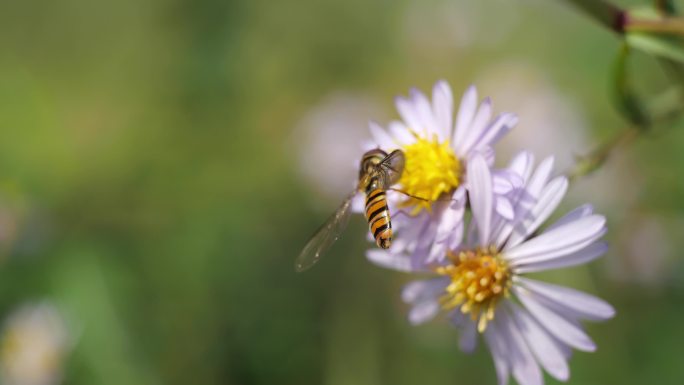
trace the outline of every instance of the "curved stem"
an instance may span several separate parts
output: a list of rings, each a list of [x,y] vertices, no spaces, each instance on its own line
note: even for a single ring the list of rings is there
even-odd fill
[[[619,34],[624,33],[624,18],[625,12],[619,7],[604,0],[565,0],[583,11],[605,27]]]
[[[646,20],[627,18],[625,21],[624,28],[626,31],[641,32],[650,32],[681,35],[684,35],[684,18],[665,18],[658,20]]]
[[[602,166],[615,149],[631,142],[638,137],[641,131],[638,127],[631,126],[622,131],[606,142],[585,156],[579,157],[575,164],[567,174],[570,182],[578,178],[592,173]]]

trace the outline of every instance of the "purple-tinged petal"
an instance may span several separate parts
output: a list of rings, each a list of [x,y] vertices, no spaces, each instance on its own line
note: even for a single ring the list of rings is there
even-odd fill
[[[547,227],[547,231],[558,227],[589,215],[593,214],[593,206],[589,204],[584,205],[580,206],[573,210],[569,212],[565,215],[549,226]]]
[[[399,145],[403,146],[404,145],[410,144],[415,142],[415,137],[407,127],[404,123],[397,121],[392,121],[389,125],[388,129],[395,142]]]
[[[519,329],[528,345],[543,368],[553,377],[561,381],[566,381],[569,377],[569,370],[565,355],[560,343],[553,338],[541,325],[522,308],[509,301],[508,304]]]
[[[425,262],[427,264],[435,264],[443,261],[446,257],[448,251],[447,242],[433,242],[428,252]]]
[[[562,342],[579,350],[591,352],[596,351],[596,345],[586,333],[577,325],[571,320],[569,320],[559,315],[538,302],[535,295],[523,288],[514,285],[513,290],[520,301],[525,307],[540,324],[555,337]]]
[[[522,277],[516,277],[517,282],[530,291],[555,303],[569,312],[574,314],[576,318],[580,318],[597,321],[610,319],[615,315],[615,311],[613,307],[605,301],[589,294],[566,287],[546,283]]]
[[[352,197],[351,202],[351,208],[352,212],[357,212],[359,213],[364,212],[365,206],[365,197],[361,194],[357,194]]]
[[[411,308],[408,315],[409,321],[412,325],[418,325],[428,321],[432,319],[436,316],[440,309],[438,301],[433,299],[434,300],[425,300],[414,304]]]
[[[378,123],[371,121],[369,125],[371,135],[379,147],[387,151],[396,148],[396,144],[392,138]]]
[[[508,348],[511,355],[509,359],[513,375],[519,384],[524,385],[543,385],[543,375],[535,358],[530,349],[525,341],[523,336],[514,320],[504,311],[499,311],[496,316],[499,320],[502,326],[506,328],[509,345]]]
[[[487,126],[487,122],[491,119],[492,109],[491,99],[485,98],[481,104],[476,114],[471,123],[467,133],[462,142],[458,143],[454,143],[456,153],[464,156],[470,153],[477,141],[484,133]]]
[[[522,179],[524,184],[527,182],[532,172],[534,163],[534,156],[531,152],[523,151],[516,155],[510,163],[507,169],[519,175]]]
[[[421,124],[427,138],[432,138],[433,136],[438,134],[438,128],[434,118],[430,102],[426,96],[419,90],[414,88],[410,90],[410,96],[413,102],[413,105]]]
[[[397,97],[395,100],[396,108],[403,120],[406,124],[410,130],[417,133],[422,132],[424,128],[421,125],[420,117],[413,104],[412,101],[402,97]]]
[[[486,128],[482,135],[473,146],[472,148],[477,149],[483,146],[492,146],[497,142],[517,124],[518,120],[516,115],[509,113],[503,113],[496,117],[494,121]]]
[[[401,295],[402,300],[406,303],[413,303],[422,300],[436,297],[445,290],[446,286],[450,283],[450,279],[446,277],[442,277],[433,279],[414,281],[404,286]]]
[[[554,211],[565,195],[568,185],[567,177],[559,176],[547,184],[540,193],[538,200],[525,217],[516,224],[506,244],[506,249],[511,248],[521,243],[528,237],[533,234]]]
[[[452,195],[452,200],[442,212],[440,220],[435,237],[435,242],[441,242],[451,236],[458,224],[462,222],[465,210],[465,189],[460,185]],[[461,233],[458,237],[462,237]]]
[[[493,211],[494,199],[491,174],[485,160],[480,156],[476,156],[468,161],[469,194],[469,198],[474,220],[477,224],[480,246],[488,246],[489,244]]]
[[[496,196],[496,209],[497,213],[507,220],[513,220],[515,216],[514,208],[508,199],[502,196]]]
[[[394,254],[388,251],[374,248],[374,249],[367,250],[366,255],[369,261],[381,267],[387,268],[403,272],[412,272],[417,271],[412,264],[411,258],[403,254]]]
[[[589,247],[593,244],[606,233],[606,229],[604,228],[597,234],[583,241],[558,249],[549,251],[541,254],[528,256],[528,257],[516,259],[511,261],[509,257],[509,262],[511,263],[511,267],[516,268],[519,266],[548,261],[575,254],[577,252]],[[505,253],[504,256],[506,258]]]
[[[495,318],[488,326],[484,333],[484,338],[492,355],[497,375],[498,385],[507,385],[511,368],[509,363],[510,353],[508,347],[507,339],[503,331],[499,325],[500,322]]]
[[[456,125],[452,142],[452,146],[456,149],[457,144],[462,142],[468,132],[469,128],[477,110],[477,91],[474,86],[470,86],[465,92],[462,98],[457,116]],[[462,153],[456,153],[460,156],[466,155]]]
[[[512,248],[506,251],[505,255],[508,259],[515,260],[526,258],[537,257],[542,258],[546,255],[558,255],[569,254],[581,249],[579,246],[605,233],[605,217],[598,215],[591,215],[553,229],[545,232],[538,236]]]
[[[541,162],[538,166],[535,171],[532,175],[526,186],[526,190],[529,195],[535,198],[537,198],[546,184],[550,177],[551,173],[553,169],[554,161],[554,157],[548,157]]]
[[[460,350],[466,353],[473,353],[477,345],[477,335],[478,337],[477,327],[475,322],[469,321],[461,328],[459,336],[459,346]]]
[[[521,274],[538,272],[574,266],[580,265],[591,261],[606,253],[608,249],[607,243],[601,241],[595,242],[580,250],[570,254],[561,256],[557,256],[553,258],[540,259],[518,262],[512,267],[516,274]]]
[[[449,84],[444,80],[439,80],[433,88],[433,111],[439,130],[439,137],[440,143],[450,138],[451,138],[453,121],[453,96]]]
[[[504,169],[504,170],[492,170],[493,184],[493,189],[495,194],[502,195],[510,193],[516,189],[523,186],[523,181],[522,177],[515,172],[509,170]]]
[[[471,156],[475,154],[475,153],[480,154],[485,158],[487,165],[491,167],[494,165],[495,157],[495,152],[493,148],[489,146],[483,146],[476,151],[472,152]]]

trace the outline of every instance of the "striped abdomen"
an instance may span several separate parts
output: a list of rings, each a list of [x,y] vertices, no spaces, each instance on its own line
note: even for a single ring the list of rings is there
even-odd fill
[[[389,210],[387,204],[385,190],[378,188],[367,190],[365,210],[371,233],[373,235],[378,246],[384,249],[389,248],[392,238],[392,233]]]

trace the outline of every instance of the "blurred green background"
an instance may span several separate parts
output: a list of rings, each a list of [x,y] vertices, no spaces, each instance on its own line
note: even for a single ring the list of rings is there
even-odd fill
[[[477,84],[481,95],[492,95],[496,112],[510,110],[520,115],[519,136],[504,139],[497,164],[504,165],[514,151],[525,148],[558,154],[560,167],[627,126],[611,101],[611,70],[620,45],[616,38],[561,1],[523,0],[438,0],[130,1],[0,1],[0,316],[4,319],[25,304],[43,301],[55,307],[63,319],[72,339],[57,361],[65,384],[495,384],[496,379],[489,353],[481,347],[473,357],[458,352],[456,331],[443,320],[418,327],[409,326],[398,292],[409,277],[370,265],[364,258],[366,224],[359,215],[323,262],[307,274],[294,274],[292,261],[308,238],[348,191],[339,181],[353,174],[368,119],[385,123],[396,117],[391,100],[414,85],[427,92],[437,79],[448,79],[457,99],[468,84]],[[611,252],[597,263],[545,276],[601,296],[614,304],[619,315],[608,323],[587,325],[599,348],[595,354],[576,353],[571,361],[572,384],[681,384],[684,379],[684,257],[679,251],[684,245],[684,125],[647,136],[622,149],[601,170],[573,185],[562,211],[588,201],[609,217]],[[635,62],[644,89],[656,88],[666,82],[656,63],[645,56]],[[352,144],[335,159],[321,159],[345,140]]]

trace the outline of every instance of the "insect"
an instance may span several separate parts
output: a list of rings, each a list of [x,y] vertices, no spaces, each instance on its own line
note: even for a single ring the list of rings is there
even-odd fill
[[[313,266],[320,258],[323,253],[336,241],[347,226],[351,213],[350,208],[352,198],[359,192],[365,192],[366,196],[365,214],[368,221],[370,230],[373,235],[378,246],[384,249],[389,248],[392,240],[392,231],[389,211],[386,198],[386,191],[390,189],[393,184],[397,183],[404,169],[405,158],[402,151],[396,150],[388,154],[380,149],[374,149],[365,153],[361,161],[357,187],[342,203],[338,208],[313,235],[295,261],[295,270],[301,272]]]

